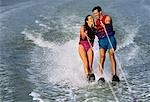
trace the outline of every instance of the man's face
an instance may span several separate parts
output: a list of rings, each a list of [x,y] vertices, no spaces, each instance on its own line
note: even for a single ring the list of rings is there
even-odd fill
[[[99,13],[97,9],[93,11],[93,16],[97,19],[101,18],[100,17],[100,11]]]

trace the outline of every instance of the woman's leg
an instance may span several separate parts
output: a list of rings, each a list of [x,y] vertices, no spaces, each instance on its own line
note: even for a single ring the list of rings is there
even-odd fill
[[[89,65],[89,71],[91,74],[93,70],[92,67],[94,54],[92,48],[89,48],[87,53]]]
[[[81,58],[84,65],[84,70],[86,78],[87,76],[89,71],[88,67],[89,68],[88,60],[86,51],[85,50],[83,46],[81,45],[79,45],[79,54]]]

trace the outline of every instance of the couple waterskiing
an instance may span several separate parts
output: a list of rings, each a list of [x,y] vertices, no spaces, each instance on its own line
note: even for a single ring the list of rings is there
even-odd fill
[[[107,50],[108,50],[110,58],[112,68],[112,72],[113,78],[112,76],[112,81],[119,82],[120,80],[117,74],[116,67],[116,62],[114,54],[114,52],[116,49],[117,44],[114,34],[115,36],[115,32],[113,29],[112,20],[110,16],[108,15],[104,15],[100,6],[97,6],[92,9],[93,16],[91,15],[87,15],[85,19],[84,25],[81,26],[80,31],[79,51],[79,54],[82,61],[84,65],[84,70],[85,76],[88,81],[95,81],[95,75],[94,75],[92,66],[93,62],[94,53],[92,48],[94,44],[95,35],[96,37],[97,35],[98,40],[100,56],[99,65],[99,77],[98,82],[105,82],[105,79],[106,78],[102,77],[105,59],[106,54]]]

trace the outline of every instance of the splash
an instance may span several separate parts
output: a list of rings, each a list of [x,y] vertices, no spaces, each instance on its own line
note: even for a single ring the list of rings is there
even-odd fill
[[[32,42],[38,46],[46,48],[53,48],[57,46],[57,45],[51,42],[47,41],[44,40],[41,33],[37,33],[33,31],[24,30],[24,31],[20,33],[25,34],[26,38],[29,40],[34,41]]]

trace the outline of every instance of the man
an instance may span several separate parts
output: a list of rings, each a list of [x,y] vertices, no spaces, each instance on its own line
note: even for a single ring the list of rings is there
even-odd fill
[[[97,6],[92,9],[92,12],[95,18],[95,27],[97,31],[97,36],[99,40],[98,43],[99,41],[100,53],[99,69],[99,71],[100,77],[98,81],[106,82],[105,81],[105,80],[102,76],[104,64],[106,52],[108,49],[109,54],[112,67],[112,72],[113,78],[112,76],[112,81],[116,81],[118,82],[120,81],[118,75],[117,77],[116,68],[116,62],[114,54],[114,52],[116,48],[116,40],[114,36],[115,32],[113,31],[112,20],[110,16],[108,15],[103,15],[102,10],[100,6]]]

